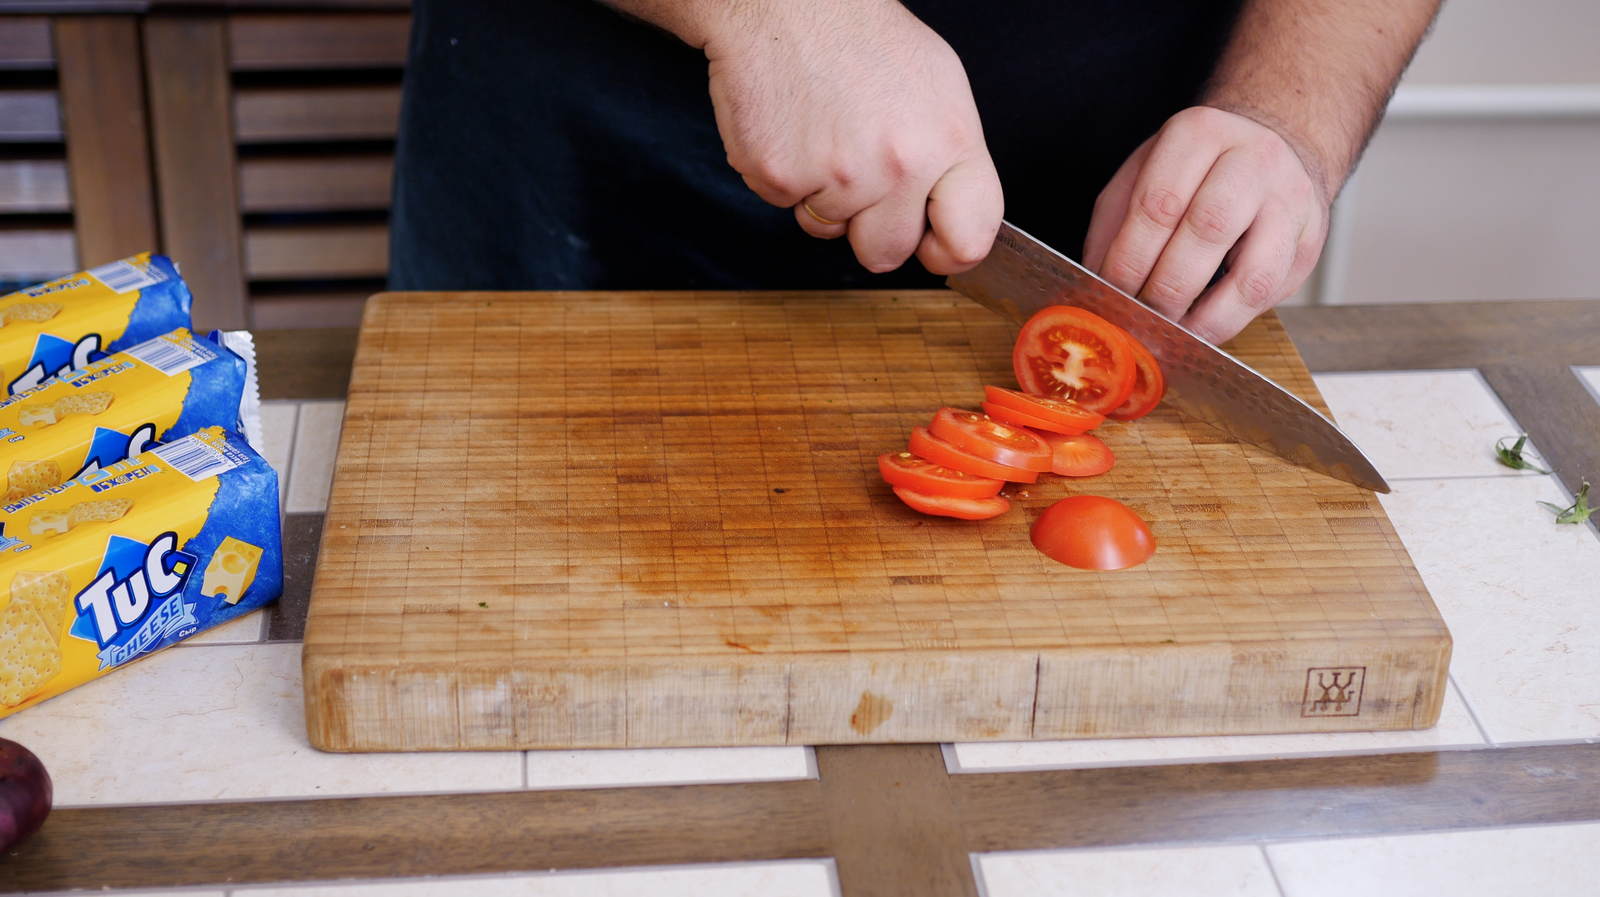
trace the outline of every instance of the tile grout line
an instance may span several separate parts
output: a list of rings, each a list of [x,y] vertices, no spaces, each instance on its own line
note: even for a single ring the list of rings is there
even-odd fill
[[[1568,368],[1599,405],[1600,403],[1600,366],[1582,365],[1572,365]],[[1587,371],[1594,371],[1597,376],[1593,381],[1583,373]]]
[[[296,454],[295,448],[300,430],[300,416],[303,402],[292,402],[294,410],[288,444],[288,450],[280,493],[280,519],[286,516],[290,490],[290,485]]]
[[[1490,735],[1486,727],[1480,719],[1478,714],[1467,694],[1456,678],[1453,671],[1448,671],[1447,676],[1449,683],[1455,690],[1473,723],[1488,748],[1495,749],[1499,746]]]
[[[1263,840],[1257,842],[1258,849],[1265,863],[1279,897],[1289,897],[1282,883],[1278,873],[1267,849],[1269,841]]]

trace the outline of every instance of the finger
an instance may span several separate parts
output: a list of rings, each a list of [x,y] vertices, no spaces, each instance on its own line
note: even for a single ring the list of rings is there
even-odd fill
[[[1173,128],[1165,128],[1155,138],[1149,156],[1141,167],[1132,187],[1126,215],[1111,242],[1100,267],[1100,275],[1129,294],[1138,295],[1171,237],[1181,223],[1193,197],[1223,149],[1218,139],[1203,133],[1196,137],[1189,132],[1175,135]]]
[[[1169,319],[1177,320],[1203,291],[1235,243],[1255,221],[1268,194],[1269,180],[1261,176],[1262,167],[1256,153],[1243,149],[1231,149],[1218,158],[1195,193],[1178,227],[1174,231],[1137,296]]]
[[[1299,286],[1311,268],[1302,264],[1307,254],[1307,220],[1278,205],[1265,207],[1238,243],[1238,250],[1227,273],[1196,302],[1179,323],[1215,345],[1233,337],[1258,315],[1272,307]],[[1315,249],[1313,244],[1310,256],[1314,265]]]
[[[1136,178],[1150,152],[1155,138],[1151,138],[1139,147],[1119,168],[1096,199],[1084,245],[1082,262],[1085,267],[1098,274],[1111,243],[1126,218]]]
[[[935,183],[927,198],[925,214],[928,226],[916,247],[916,255],[928,271],[940,275],[956,274],[971,269],[984,259],[990,250],[1004,215],[1003,190],[991,158],[985,150],[977,157],[958,162]]]
[[[848,231],[850,215],[838,220],[818,211],[817,206],[822,203],[813,196],[795,205],[793,210],[798,224],[809,235],[822,239],[834,239],[845,235]]]
[[[850,219],[849,238],[858,260],[864,268],[874,273],[882,273],[899,268],[915,251],[927,230],[927,216],[928,197],[933,184],[927,181],[920,183],[910,182],[896,188],[876,203],[859,211]]]

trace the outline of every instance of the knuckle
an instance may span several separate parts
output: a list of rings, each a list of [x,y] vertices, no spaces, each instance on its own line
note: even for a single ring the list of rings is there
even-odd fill
[[[794,175],[790,166],[773,159],[763,159],[749,163],[744,173],[747,179],[762,186],[767,192],[798,202],[804,195],[799,178]]]
[[[1258,312],[1263,311],[1273,306],[1277,300],[1280,281],[1278,277],[1262,269],[1253,269],[1241,273],[1236,285],[1238,293],[1246,306],[1253,311]]]
[[[1176,227],[1183,218],[1187,205],[1183,197],[1168,188],[1153,186],[1144,190],[1138,198],[1137,207],[1142,215],[1161,228],[1169,230]]]
[[[952,242],[947,248],[947,255],[950,261],[960,266],[973,266],[982,261],[987,254],[990,247],[990,242],[977,237],[967,237]]]
[[[1227,207],[1217,203],[1203,203],[1191,207],[1184,219],[1187,228],[1199,239],[1209,244],[1221,245],[1231,243],[1233,235],[1232,217]]]
[[[843,190],[847,191],[861,182],[863,176],[861,166],[853,161],[845,159],[835,159],[828,168],[829,176],[833,185]]]
[[[1183,307],[1187,305],[1189,299],[1181,283],[1168,277],[1152,276],[1145,286],[1143,292],[1143,297],[1163,307]]]
[[[1114,258],[1109,256],[1103,263],[1102,276],[1128,293],[1139,293],[1149,269],[1142,268],[1133,261],[1120,255]]]

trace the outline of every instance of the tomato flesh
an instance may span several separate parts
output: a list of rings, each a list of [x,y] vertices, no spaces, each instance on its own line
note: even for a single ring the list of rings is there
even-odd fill
[[[1110,448],[1099,438],[1091,434],[1063,435],[1041,432],[1040,436],[1052,447],[1052,472],[1058,475],[1073,477],[1095,476],[1107,472],[1114,466],[1115,458]]]
[[[1074,402],[1057,400],[1049,397],[1032,395],[996,386],[985,386],[985,398],[989,403],[1017,410],[1035,417],[1076,429],[1081,432],[1093,429],[1105,421],[1105,416],[1089,410]]]
[[[931,434],[927,428],[914,427],[909,442],[909,452],[941,466],[982,477],[991,477],[1013,482],[1032,483],[1037,482],[1038,472],[1008,466],[968,453]]]
[[[1107,571],[1126,569],[1141,564],[1155,554],[1156,544],[1148,526],[1132,509],[1113,499],[1098,496],[1078,495],[1061,500],[1050,506],[1034,523],[1030,531],[1031,540],[1037,549],[1055,561],[1080,569]]]
[[[985,415],[994,420],[1020,427],[1026,427],[1035,430],[1074,436],[1085,431],[1081,427],[1070,427],[1012,408],[990,402],[982,402],[981,406]]]
[[[1072,401],[1098,414],[1106,414],[1122,405],[1135,388],[1136,368],[1132,350],[1118,327],[1085,310],[1069,306],[1052,306],[1039,311],[1023,327],[1014,348],[1013,365],[1019,383],[1025,392],[1058,400]]]
[[[1006,482],[1001,479],[974,475],[939,465],[909,452],[880,454],[879,465],[882,478],[891,485],[903,487],[923,494],[970,498],[985,498],[997,495]]]
[[[1160,366],[1152,354],[1137,338],[1124,331],[1125,338],[1133,351],[1136,365],[1135,385],[1126,402],[1106,415],[1113,419],[1127,421],[1139,418],[1147,414],[1157,406],[1164,395],[1166,384]]]
[[[931,495],[896,486],[893,491],[902,501],[915,510],[926,514],[953,517],[966,520],[977,520],[988,519],[1004,513],[1010,508],[1009,500],[999,496],[977,498]]]
[[[927,429],[930,433],[966,452],[1011,467],[1034,471],[1050,470],[1051,452],[1049,446],[1035,434],[1023,428],[993,420],[982,414],[955,408],[940,408]]]

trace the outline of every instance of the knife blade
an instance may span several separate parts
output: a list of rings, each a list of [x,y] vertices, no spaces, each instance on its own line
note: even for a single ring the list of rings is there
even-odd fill
[[[1323,414],[1246,365],[1124,293],[1081,266],[1007,222],[1003,222],[988,257],[975,268],[947,279],[948,286],[1020,325],[1042,308],[1056,304],[1080,307],[1128,330],[1157,357],[1168,384],[1164,402],[1245,442],[1265,449],[1299,465],[1376,492],[1390,492],[1388,485],[1359,447]]]

